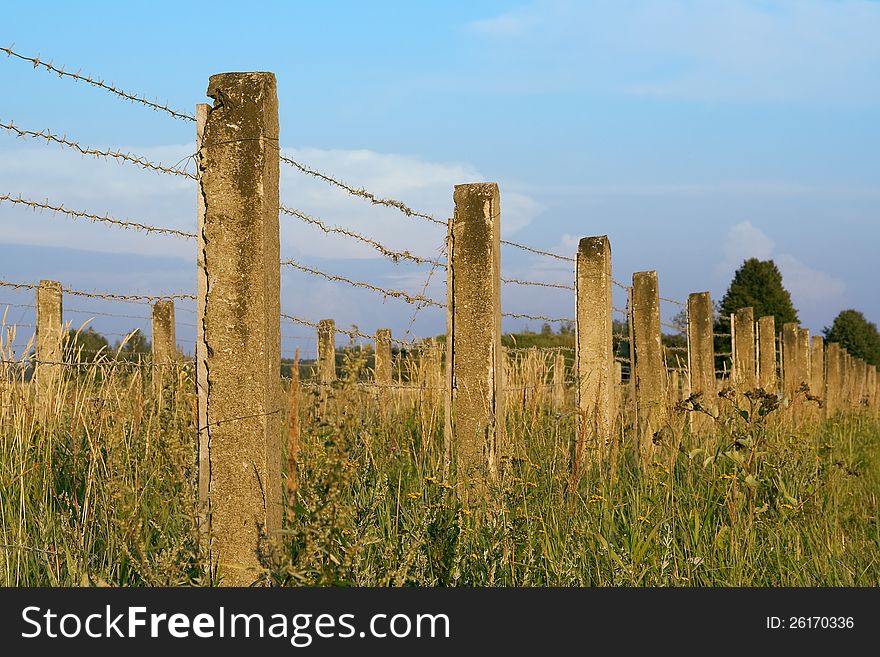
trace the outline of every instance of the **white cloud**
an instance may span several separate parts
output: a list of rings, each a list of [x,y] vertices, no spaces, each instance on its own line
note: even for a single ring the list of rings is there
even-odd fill
[[[747,221],[735,225],[730,228],[723,244],[723,257],[718,266],[718,272],[724,274],[733,271],[745,260],[749,258],[768,259],[772,256],[774,248],[774,242],[764,233],[759,229],[753,226],[751,222]]]

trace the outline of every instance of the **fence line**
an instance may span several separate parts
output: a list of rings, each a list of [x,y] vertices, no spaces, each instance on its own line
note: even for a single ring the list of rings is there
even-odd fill
[[[196,296],[191,294],[177,293],[166,295],[137,295],[133,294],[129,295],[101,292],[88,292],[62,287],[62,292],[67,295],[89,298],[103,299],[133,303],[138,303],[147,304],[165,300],[196,300]],[[37,290],[40,285],[32,283],[16,283],[0,280],[0,287],[15,289]]]
[[[560,289],[570,291],[574,291],[575,289],[573,285],[558,284],[509,278],[501,277],[501,282],[509,284],[514,284],[522,286],[531,286]]]
[[[196,234],[169,228],[159,227],[123,219],[116,219],[107,214],[101,216],[67,208],[62,205],[51,205],[47,199],[41,202],[23,198],[21,195],[14,197],[9,194],[1,194],[0,202],[24,205],[35,211],[39,209],[48,210],[54,213],[66,215],[74,219],[87,219],[95,223],[107,223],[120,228],[159,234],[195,240]]]
[[[106,83],[103,79],[97,80],[87,75],[65,71],[63,66],[57,67],[50,63],[42,61],[39,57],[30,57],[14,51],[11,47],[0,47],[0,51],[5,52],[8,57],[14,57],[31,63],[35,69],[42,67],[48,72],[54,73],[61,77],[67,77],[101,89],[132,102],[141,104],[156,111],[161,111],[169,114],[174,118],[182,120],[195,121],[195,117],[186,112],[171,109],[167,103],[161,104],[156,101],[150,101],[145,96],[133,94],[122,90],[114,85]]]
[[[7,124],[0,122],[0,128],[13,132],[20,138],[45,139],[47,143],[52,142],[73,149],[81,154],[99,158],[114,158],[123,163],[129,163],[147,170],[189,178],[197,181],[197,175],[176,167],[169,167],[151,161],[144,157],[134,155],[116,150],[98,149],[83,146],[76,142],[68,139],[64,136],[59,137],[48,129],[38,132],[18,128],[11,122]]]

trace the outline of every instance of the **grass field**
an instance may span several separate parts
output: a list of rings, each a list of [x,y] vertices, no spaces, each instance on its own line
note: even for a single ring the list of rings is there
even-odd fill
[[[577,417],[573,410],[553,410],[542,394],[512,396],[507,420],[511,446],[502,477],[484,508],[461,508],[453,486],[441,474],[443,403],[436,391],[394,391],[385,413],[379,411],[376,391],[354,380],[363,362],[351,357],[351,375],[324,392],[305,381],[300,394],[299,489],[288,501],[285,532],[265,544],[265,572],[260,582],[274,585],[397,586],[872,586],[880,583],[880,423],[863,411],[786,429],[781,410],[744,419],[729,403],[707,438],[688,435],[682,411],[677,414],[678,453],[643,468],[635,459],[631,430],[624,426],[615,479],[589,466],[576,483],[570,480],[570,453]],[[44,415],[35,403],[33,385],[23,381],[17,368],[3,365],[0,393],[0,583],[10,586],[112,585],[137,586],[210,584],[196,526],[197,471],[192,374],[185,365],[168,373],[160,397],[155,394],[148,369],[101,361],[66,370],[55,386],[56,406]]]

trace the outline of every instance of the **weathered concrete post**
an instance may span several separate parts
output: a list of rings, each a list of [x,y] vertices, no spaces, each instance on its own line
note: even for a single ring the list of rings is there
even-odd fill
[[[454,215],[450,223],[448,248],[449,318],[451,325],[447,362],[449,388],[447,392],[447,429],[445,450],[447,462],[454,461],[464,503],[482,498],[487,477],[494,478],[498,476],[498,459],[505,449],[505,431],[503,353],[501,341],[500,282],[500,194],[496,183],[456,184],[454,191]]]
[[[866,382],[867,390],[866,396],[869,410],[871,413],[876,414],[878,402],[878,392],[877,369],[875,365],[872,364],[867,366]]]
[[[318,377],[320,383],[325,384],[331,383],[337,379],[336,368],[335,329],[335,322],[331,319],[324,319],[319,321],[317,332],[317,355]]]
[[[615,438],[613,400],[613,349],[611,249],[607,236],[583,237],[579,243],[576,261],[576,354],[577,402],[583,425],[579,432],[574,463],[579,467],[588,451],[595,460],[604,461],[608,459]]]
[[[851,393],[852,378],[850,370],[850,359],[846,347],[840,347],[839,351],[841,380],[841,410],[852,408],[852,391]]]
[[[374,378],[376,384],[388,386],[392,383],[391,329],[378,329],[375,334],[375,355]]]
[[[827,400],[825,394],[825,369],[824,346],[824,338],[821,336],[813,336],[811,342],[810,365],[810,384],[811,394],[818,397],[822,400],[823,407],[827,408]]]
[[[54,394],[61,380],[63,369],[62,365],[64,340],[62,306],[62,287],[59,281],[41,280],[36,292],[36,334],[35,353],[36,359],[35,374],[37,399],[42,411],[47,415],[51,414],[55,399]]]
[[[658,279],[656,271],[633,273],[633,318],[635,363],[633,363],[636,380],[636,398],[639,426],[638,432],[639,448],[644,466],[650,464],[654,454],[654,440],[666,423],[665,364],[663,360],[659,306],[659,292]]]
[[[855,359],[855,374],[856,380],[854,388],[856,404],[859,410],[865,410],[865,405],[867,389],[866,383],[867,367],[867,363],[861,358]]]
[[[259,554],[263,537],[271,537],[282,527],[281,480],[282,393],[280,383],[280,300],[278,111],[275,76],[270,73],[227,73],[211,76],[207,93],[215,101],[206,118],[199,158],[199,189],[204,200],[203,253],[206,276],[204,290],[204,332],[207,385],[206,425],[209,449],[211,532],[211,558],[219,567],[224,584],[245,585],[257,580],[261,567]]]
[[[201,539],[206,548],[210,549],[209,517],[210,459],[207,428],[208,388],[208,353],[205,335],[208,281],[205,263],[206,244],[205,237],[205,198],[200,187],[197,194],[197,305],[195,353],[196,361],[196,381],[199,479],[199,527]],[[196,141],[197,151],[200,155],[204,140],[204,132],[210,108],[209,104],[196,104]],[[197,175],[201,178],[201,171],[197,168]]]
[[[561,352],[557,352],[555,356],[552,370],[553,378],[553,396],[552,394],[553,406],[557,409],[562,409],[565,405],[565,357]]]
[[[688,352],[690,380],[690,395],[700,393],[699,404],[712,414],[717,407],[717,388],[715,374],[715,363],[713,329],[713,307],[709,291],[689,294],[687,307],[688,325]],[[710,426],[711,420],[700,412],[691,416],[691,426],[696,433],[704,431]]]
[[[778,389],[777,376],[776,340],[775,321],[775,316],[763,316],[758,320],[759,380],[759,385],[765,392],[776,393]]]
[[[804,385],[809,386],[811,381],[811,338],[809,329],[801,328],[798,332],[797,353],[796,360],[798,371],[798,387]]]
[[[756,349],[754,311],[752,307],[740,308],[735,312],[733,322],[734,326],[733,361],[733,377],[735,386],[741,394],[756,388]]]
[[[825,385],[823,390],[826,406],[826,417],[830,417],[841,410],[841,402],[843,393],[842,386],[842,379],[840,346],[836,343],[828,343],[826,350]]]
[[[157,301],[153,306],[151,315],[152,333],[152,356],[154,389],[157,395],[162,391],[164,381],[168,379],[168,366],[175,362],[177,351],[174,306],[173,299]]]
[[[783,325],[782,330],[783,384],[783,396],[791,401],[795,399],[797,389],[799,385],[799,374],[797,362],[798,342],[799,327],[797,323],[791,322]]]

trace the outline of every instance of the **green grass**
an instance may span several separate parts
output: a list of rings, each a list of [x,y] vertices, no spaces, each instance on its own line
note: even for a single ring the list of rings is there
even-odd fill
[[[681,447],[673,463],[666,452],[644,470],[635,459],[630,430],[625,430],[614,483],[603,469],[588,467],[575,485],[570,484],[569,455],[576,414],[549,409],[509,410],[510,448],[501,479],[482,508],[462,509],[454,487],[441,474],[443,409],[427,399],[399,399],[389,416],[381,418],[364,387],[344,382],[332,390],[323,414],[315,388],[303,388],[301,407],[300,487],[282,533],[271,545],[262,582],[278,585],[391,586],[874,586],[880,581],[880,529],[877,494],[880,489],[880,424],[866,413],[851,413],[792,431],[776,420],[777,412],[748,424],[730,409],[707,439],[680,432]],[[168,379],[159,403],[146,370],[98,362],[58,386],[59,406],[42,421],[30,385],[14,380],[11,368],[0,379],[0,582],[12,586],[104,584],[127,586],[208,584],[196,529],[196,450],[191,373],[182,370]]]

